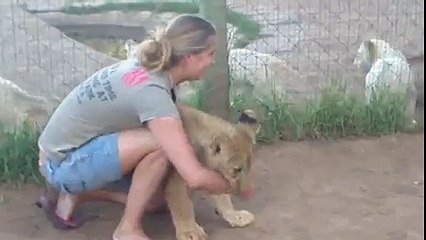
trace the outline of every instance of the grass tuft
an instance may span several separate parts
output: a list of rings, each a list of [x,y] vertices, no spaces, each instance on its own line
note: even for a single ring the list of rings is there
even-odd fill
[[[6,131],[4,127],[0,128],[0,183],[19,183],[17,184],[34,183],[39,184],[43,182],[38,170],[38,151],[37,142],[39,134],[39,131],[35,130],[28,121],[24,121],[22,125],[10,131]]]

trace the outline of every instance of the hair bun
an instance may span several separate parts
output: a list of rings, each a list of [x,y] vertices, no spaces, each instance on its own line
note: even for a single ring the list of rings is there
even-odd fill
[[[151,32],[151,39],[148,39],[142,42],[140,45],[139,63],[148,69],[155,71],[159,71],[168,70],[171,64],[172,52],[172,46],[165,33],[165,30],[161,28],[158,28]]]

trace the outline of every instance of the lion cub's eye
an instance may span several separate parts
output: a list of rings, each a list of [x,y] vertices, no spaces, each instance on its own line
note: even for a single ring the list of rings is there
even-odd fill
[[[243,169],[240,167],[235,167],[233,170],[235,175],[237,175],[241,173]]]
[[[221,152],[221,148],[220,145],[216,145],[215,150],[216,155],[217,154]]]

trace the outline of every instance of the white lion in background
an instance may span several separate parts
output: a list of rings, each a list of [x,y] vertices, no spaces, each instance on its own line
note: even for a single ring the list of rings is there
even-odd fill
[[[298,72],[290,67],[283,61],[275,56],[247,49],[232,49],[233,42],[231,39],[228,43],[228,60],[231,82],[231,95],[236,95],[245,94],[260,99],[265,99],[273,97],[273,93],[281,96],[289,92],[285,91],[292,88],[289,80],[293,78],[293,82],[297,82],[301,77]],[[137,56],[138,44],[135,40],[130,39],[125,42],[126,58],[133,58]],[[188,83],[183,83],[178,88],[178,97],[186,97],[195,94],[195,88]],[[227,35],[233,38],[236,35],[232,31]]]
[[[406,116],[413,119],[416,108],[416,100],[417,96],[416,92],[414,74],[403,53],[397,49],[392,48],[390,44],[383,40],[372,38],[372,39],[362,42],[358,50],[353,63],[366,74],[365,79],[365,95],[367,102],[371,101],[373,91],[376,87],[387,86],[392,92],[404,94],[407,99]]]
[[[56,102],[51,102],[44,97],[32,95],[27,92],[11,81],[0,77],[0,122],[7,129],[9,129],[19,125],[25,120],[29,120],[36,125],[42,127],[46,122],[50,113],[54,109]]]

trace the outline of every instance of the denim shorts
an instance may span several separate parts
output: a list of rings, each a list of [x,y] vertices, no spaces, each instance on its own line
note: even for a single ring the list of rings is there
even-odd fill
[[[99,136],[91,140],[76,150],[68,154],[66,158],[61,163],[53,160],[47,159],[43,167],[47,181],[55,190],[72,194],[82,192],[103,189],[109,185],[122,180],[119,161],[118,140],[118,132],[112,134]]]

